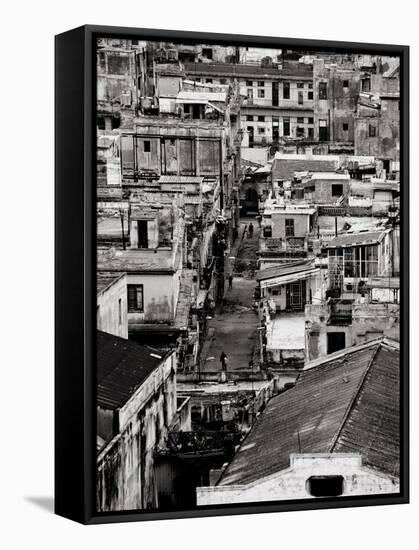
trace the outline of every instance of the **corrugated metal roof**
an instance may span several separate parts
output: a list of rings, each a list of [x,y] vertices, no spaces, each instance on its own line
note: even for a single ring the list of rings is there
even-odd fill
[[[263,269],[258,272],[256,278],[257,281],[264,280],[281,276],[295,273],[299,273],[315,266],[312,260],[307,261],[299,261],[276,266]]]
[[[101,331],[97,331],[97,405],[112,410],[122,407],[137,390],[151,373],[163,360],[163,352]],[[154,357],[152,353],[162,358]]]
[[[362,245],[375,244],[379,242],[383,236],[385,232],[383,231],[368,231],[362,232],[363,231],[355,233],[346,233],[339,235],[332,240],[325,244],[325,248],[335,248],[340,247]]]
[[[295,386],[271,400],[220,479],[218,486],[248,484],[289,467],[290,453],[325,453],[334,452],[361,453],[363,460],[369,466],[388,474],[397,476],[399,471],[399,353],[397,344],[381,339],[338,352],[318,361],[310,368],[302,372]]]

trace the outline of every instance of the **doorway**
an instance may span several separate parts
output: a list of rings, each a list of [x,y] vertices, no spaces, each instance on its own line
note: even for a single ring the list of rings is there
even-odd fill
[[[138,237],[137,246],[139,248],[148,248],[148,224],[146,220],[137,220],[137,233]]]
[[[286,306],[287,310],[298,311],[304,310],[305,302],[306,285],[304,280],[293,283],[286,284]]]

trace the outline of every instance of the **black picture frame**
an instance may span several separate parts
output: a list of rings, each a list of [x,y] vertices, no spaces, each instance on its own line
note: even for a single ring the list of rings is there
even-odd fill
[[[55,316],[55,513],[84,524],[88,524],[211,516],[409,503],[409,495],[409,46],[391,45],[207,33],[86,25],[56,36],[55,45]],[[401,186],[401,333],[400,351],[401,385],[401,474],[400,493],[377,496],[331,498],[327,499],[203,507],[199,509],[168,512],[156,511],[130,511],[99,514],[95,512],[95,430],[96,424],[94,400],[95,390],[95,305],[96,295],[95,246],[95,88],[95,37],[111,37],[225,44],[244,46],[310,48],[323,51],[368,53],[400,56]]]

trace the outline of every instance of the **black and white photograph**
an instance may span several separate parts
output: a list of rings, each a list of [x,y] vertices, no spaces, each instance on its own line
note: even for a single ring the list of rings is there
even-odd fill
[[[371,54],[197,43],[164,42],[102,37],[96,43],[96,239],[97,265],[96,512],[193,510],[211,506],[399,494],[400,490],[400,185],[400,57]]]

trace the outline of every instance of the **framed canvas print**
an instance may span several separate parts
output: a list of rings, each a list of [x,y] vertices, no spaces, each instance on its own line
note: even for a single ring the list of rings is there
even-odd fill
[[[95,523],[403,503],[408,502],[408,47],[404,46],[86,26],[56,36],[56,513],[83,523]]]

